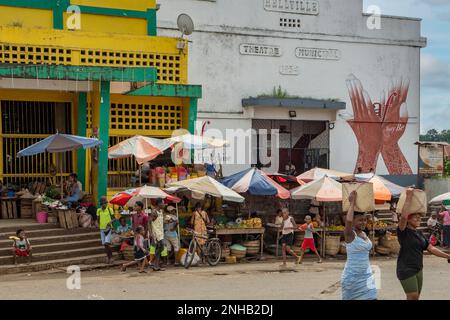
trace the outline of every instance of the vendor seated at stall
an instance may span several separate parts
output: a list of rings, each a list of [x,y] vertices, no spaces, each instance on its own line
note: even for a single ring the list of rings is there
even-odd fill
[[[69,176],[68,180],[66,183],[66,191],[65,189],[66,196],[62,201],[67,203],[70,205],[76,203],[81,200],[82,196],[82,187],[81,183],[77,179],[77,174],[72,172]]]
[[[115,228],[114,233],[112,237],[112,243],[115,245],[120,245],[122,250],[124,246],[123,244],[125,241],[127,245],[132,245],[133,243],[132,239],[133,237],[133,233],[130,225],[127,224],[127,221],[125,217],[120,217],[119,220],[119,225]]]

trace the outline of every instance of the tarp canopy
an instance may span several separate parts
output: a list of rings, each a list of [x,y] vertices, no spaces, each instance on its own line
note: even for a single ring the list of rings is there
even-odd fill
[[[189,190],[195,194],[195,198],[199,198],[199,196],[203,196],[207,194],[216,197],[223,198],[223,200],[240,203],[244,202],[245,198],[240,195],[231,189],[225,186],[214,179],[208,176],[203,177],[175,182],[168,184],[166,191],[173,192],[185,189]]]
[[[306,182],[310,182],[312,181],[321,179],[326,176],[330,178],[336,179],[345,178],[349,178],[353,177],[353,174],[338,171],[334,170],[318,168],[314,168],[301,174],[301,175],[297,176],[297,179]]]
[[[18,152],[17,157],[30,156],[46,152],[52,153],[56,153],[70,151],[82,148],[86,149],[95,147],[100,145],[103,142],[94,138],[90,138],[79,136],[63,134],[57,133],[46,138]]]
[[[260,170],[255,168],[251,168],[225,178],[221,181],[224,185],[239,193],[245,193],[247,192],[252,195],[261,196],[276,196],[282,199],[286,199],[290,198],[290,192],[270,178],[267,174]]]
[[[318,180],[312,181],[291,191],[291,195],[292,199],[309,199],[318,201],[323,202],[333,202],[342,201],[342,185],[338,182],[326,176]]]

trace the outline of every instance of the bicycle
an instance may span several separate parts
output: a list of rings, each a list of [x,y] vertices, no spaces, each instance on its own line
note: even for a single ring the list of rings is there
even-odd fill
[[[216,238],[210,238],[201,234],[197,233],[191,229],[187,229],[188,232],[192,234],[192,238],[190,242],[189,247],[183,262],[184,267],[187,269],[191,266],[192,263],[198,248],[200,249],[200,258],[205,258],[210,266],[216,266],[219,262],[222,256],[222,249],[220,239]],[[198,244],[198,239],[202,239],[207,240],[203,246]],[[208,230],[208,234],[213,232]]]

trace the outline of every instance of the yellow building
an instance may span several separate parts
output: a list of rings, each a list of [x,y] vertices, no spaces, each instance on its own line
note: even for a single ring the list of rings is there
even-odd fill
[[[32,181],[54,179],[53,171],[66,175],[73,171],[77,172],[80,180],[88,191],[92,192],[95,199],[107,193],[107,188],[124,188],[130,185],[130,178],[137,168],[133,159],[108,161],[107,148],[133,135],[169,137],[174,129],[184,128],[193,131],[197,110],[197,101],[201,96],[201,86],[188,84],[188,48],[180,49],[179,42],[185,40],[156,36],[157,5],[155,0],[0,0],[0,117],[0,178],[4,184],[24,185]],[[57,131],[84,136],[97,136],[104,142],[98,151],[64,155],[64,161],[59,161],[55,154],[44,154],[32,157],[20,158],[15,157],[18,151]]]

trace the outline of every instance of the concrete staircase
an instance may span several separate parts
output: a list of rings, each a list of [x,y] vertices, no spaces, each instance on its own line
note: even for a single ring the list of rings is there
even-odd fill
[[[5,274],[29,272],[34,272],[51,269],[65,267],[71,265],[84,265],[104,263],[106,259],[104,248],[101,244],[99,231],[94,228],[79,228],[71,230],[65,230],[54,224],[33,224],[24,226],[23,229],[25,230],[33,248],[33,257],[31,265],[26,265],[27,260],[24,258],[18,258],[19,265],[13,265],[12,251],[12,240],[8,239],[11,236],[15,235],[15,231],[21,227],[19,219],[18,224],[14,226],[0,227],[0,275]]]

